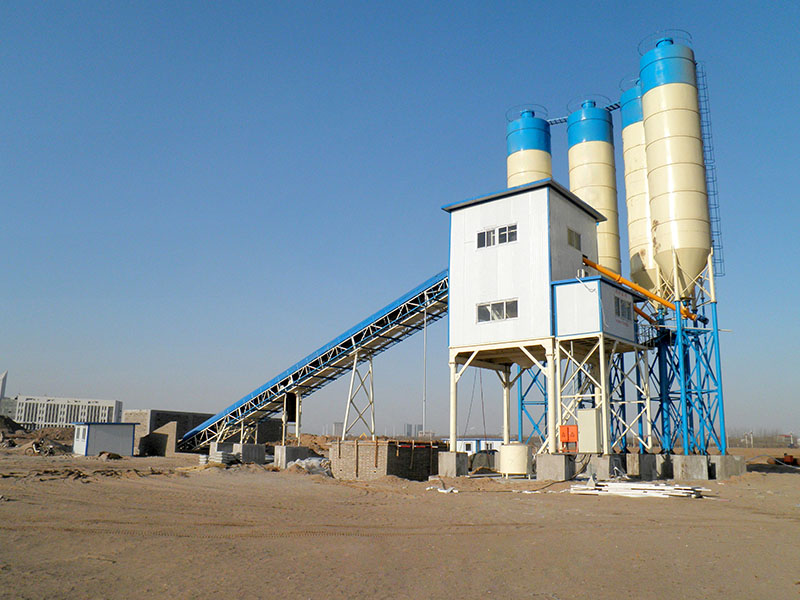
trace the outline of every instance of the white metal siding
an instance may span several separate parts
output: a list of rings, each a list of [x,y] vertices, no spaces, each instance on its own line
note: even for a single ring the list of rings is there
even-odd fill
[[[561,337],[597,333],[601,331],[627,341],[635,341],[633,321],[618,317],[615,312],[615,297],[631,304],[631,313],[633,307],[631,294],[625,292],[608,283],[595,280],[589,281],[578,281],[555,286],[556,324],[556,335]]]
[[[544,188],[467,207],[451,213],[450,302],[450,347],[457,347],[535,339],[550,335],[550,308],[547,205],[548,189]],[[514,319],[477,323],[477,304],[510,299],[518,299],[518,317]],[[517,242],[477,249],[477,232],[511,224],[517,224]]]
[[[133,435],[134,425],[120,425],[90,424],[88,427],[88,443],[85,454],[88,456],[94,456],[104,451],[113,452],[125,456],[131,456],[133,447]]]
[[[598,253],[597,246],[597,224],[594,218],[565,198],[555,190],[550,190],[550,236],[552,281],[557,281],[575,278],[579,269],[583,268],[582,255],[586,255],[590,259],[596,262]],[[568,244],[567,231],[568,227],[581,235],[581,250],[577,250]]]
[[[556,309],[556,336],[566,336],[596,333],[600,331],[600,302],[598,286],[599,281],[595,280],[559,285],[555,287]]]
[[[634,329],[633,320],[622,319],[616,316],[614,298],[616,297],[626,302],[631,303],[631,313],[633,317],[632,306],[632,298],[631,294],[625,292],[603,281],[601,289],[601,296],[603,311],[603,331],[609,334],[628,341],[634,341]]]

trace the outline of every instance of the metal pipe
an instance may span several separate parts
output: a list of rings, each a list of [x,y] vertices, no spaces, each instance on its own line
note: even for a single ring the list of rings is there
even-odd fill
[[[557,427],[561,424],[561,395],[562,391],[561,378],[561,365],[560,342],[556,340],[555,342],[551,341],[550,351],[547,355],[547,370],[548,414],[547,418],[548,422],[548,453],[555,454],[558,449],[558,441],[557,439],[558,431]]]
[[[426,292],[425,301],[426,305],[423,311],[423,382],[422,405],[422,430],[427,431],[426,409],[427,397],[427,294]]]
[[[649,291],[641,286],[602,266],[592,261],[584,255],[583,258],[583,264],[590,267],[607,276],[613,280],[638,292],[646,297],[659,303],[674,311],[677,309],[675,304]],[[698,320],[703,321],[703,319],[697,315],[692,313],[686,308],[681,306],[680,311],[681,315],[685,318],[693,321]]]
[[[502,381],[503,385],[503,443],[507,446],[510,442],[510,392],[511,384],[510,367],[505,367],[503,371]]]
[[[449,438],[450,452],[456,452],[457,444],[457,385],[458,381],[457,364],[451,361],[450,366],[450,427]]]
[[[637,314],[646,320],[651,324],[654,326],[658,325],[657,321],[640,309],[638,307],[634,306],[633,308],[636,313]]]

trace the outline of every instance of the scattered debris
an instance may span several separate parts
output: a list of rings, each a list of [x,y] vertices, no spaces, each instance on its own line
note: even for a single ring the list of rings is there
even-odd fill
[[[114,460],[118,460],[122,459],[122,456],[113,452],[103,451],[98,455],[98,459],[104,461]]]
[[[435,490],[441,493],[459,493],[459,490],[453,487],[449,487],[443,486],[444,487],[434,486],[428,486],[425,490]]]
[[[588,495],[615,495],[629,497],[656,497],[660,498],[675,497],[703,498],[702,492],[708,492],[708,489],[690,486],[670,485],[662,483],[605,482],[595,482],[592,478],[584,485],[580,484],[572,485],[569,490],[571,494]]]
[[[240,461],[239,457],[233,453],[221,451],[212,452],[208,455],[207,462],[210,463],[215,463],[229,465],[239,463]]]
[[[304,459],[300,459],[290,462],[285,470],[293,472],[302,472],[310,474],[317,474],[332,477],[332,474],[329,460],[322,457],[311,457]]]

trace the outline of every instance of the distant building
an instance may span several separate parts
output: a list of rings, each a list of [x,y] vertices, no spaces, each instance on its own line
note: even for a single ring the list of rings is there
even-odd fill
[[[12,398],[0,397],[0,416],[4,416],[10,418],[12,420],[16,418],[16,410],[17,402],[16,398]]]
[[[140,440],[151,433],[174,421],[176,425],[176,435],[178,440],[186,433],[198,426],[213,416],[213,414],[153,409],[136,409],[122,411],[122,422],[135,424],[134,443],[134,450],[135,454],[140,454]]]
[[[6,371],[0,375],[0,416],[4,416],[14,420],[16,416],[16,408],[17,402],[15,398],[7,398],[5,395],[8,371]]]
[[[419,437],[420,433],[422,430],[422,424],[413,424],[405,423],[405,437],[411,438],[415,438]]]
[[[15,398],[16,406],[14,420],[27,430],[38,429],[48,427],[68,427],[76,422],[111,423],[119,422],[122,414],[122,402],[110,400],[27,396],[19,395]]]
[[[484,451],[499,450],[503,443],[503,438],[467,438],[465,439],[458,439],[456,447],[458,452],[464,452],[468,454],[473,454],[477,452]]]

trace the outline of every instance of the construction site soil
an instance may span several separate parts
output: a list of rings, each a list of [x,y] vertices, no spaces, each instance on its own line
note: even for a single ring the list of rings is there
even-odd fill
[[[703,499],[570,496],[569,484],[487,478],[413,482],[390,477],[368,483],[338,481],[324,476],[272,470],[258,466],[198,467],[196,457],[99,459],[70,456],[27,456],[15,449],[0,449],[0,598],[324,598],[385,597],[607,599],[636,598],[800,598],[800,471],[759,462],[745,475],[721,482],[701,482],[709,490]],[[739,453],[781,456],[785,450],[748,449]],[[460,493],[438,493],[451,486]]]

